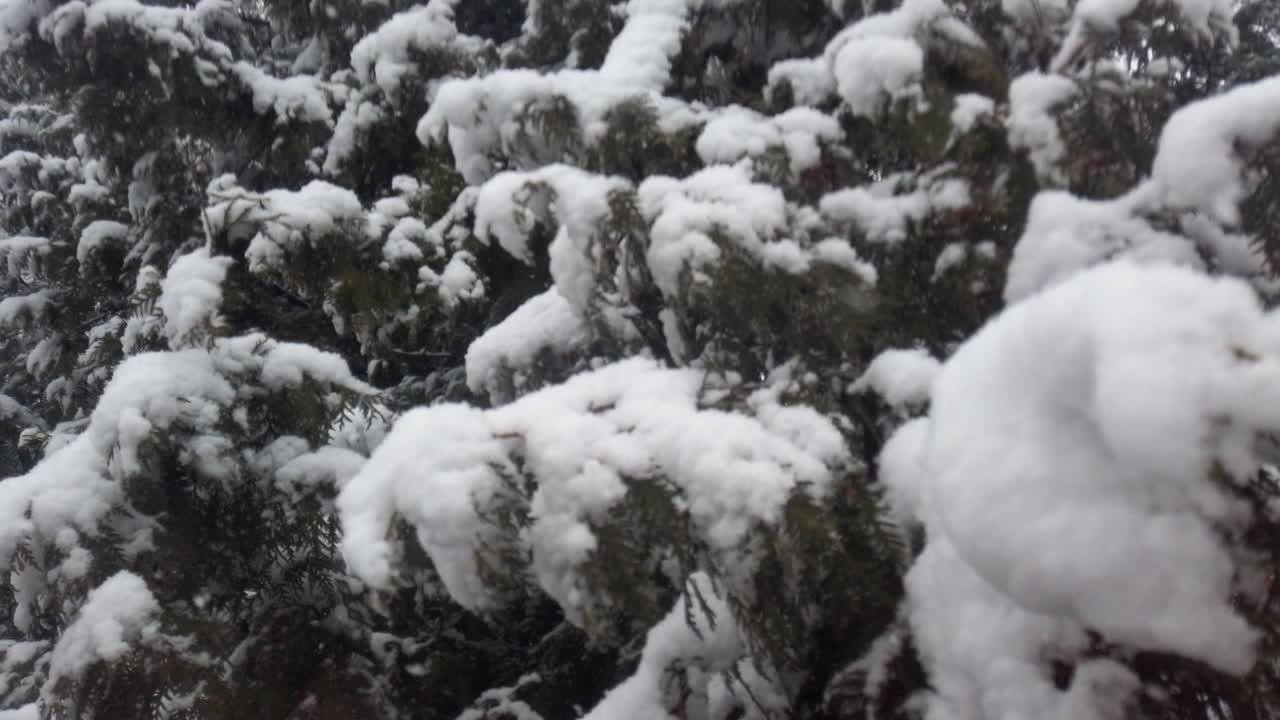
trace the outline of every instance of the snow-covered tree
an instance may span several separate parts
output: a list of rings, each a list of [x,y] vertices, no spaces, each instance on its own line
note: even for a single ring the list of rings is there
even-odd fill
[[[1279,617],[1271,602],[1280,536],[1280,314],[1280,11],[1268,0],[482,0],[143,3],[133,0],[4,0],[0,6],[0,535],[0,719],[95,718],[779,719],[1264,718],[1280,711]]]

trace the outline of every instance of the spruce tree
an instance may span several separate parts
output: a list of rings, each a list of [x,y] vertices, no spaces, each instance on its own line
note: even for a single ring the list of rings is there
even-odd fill
[[[1280,320],[1270,312],[1280,290],[1280,14],[1267,0],[444,0],[377,2],[9,0],[0,11],[0,486],[0,718],[676,718],[680,720],[890,718],[1263,718],[1280,711],[1273,588],[1279,532]]]

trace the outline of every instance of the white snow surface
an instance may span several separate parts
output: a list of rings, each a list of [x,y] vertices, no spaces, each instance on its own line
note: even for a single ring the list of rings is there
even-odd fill
[[[1080,87],[1071,79],[1061,75],[1030,72],[1015,78],[1009,86],[1009,115],[1007,122],[1009,143],[1013,148],[1026,150],[1041,182],[1053,186],[1064,186],[1067,178],[1059,165],[1065,154],[1065,147],[1057,120],[1051,112],[1076,97]]]
[[[649,630],[636,673],[608,692],[602,700],[584,716],[584,720],[648,720],[671,717],[677,706],[683,705],[686,717],[706,717],[711,681],[721,672],[729,670],[746,650],[729,604],[716,591],[716,586],[706,574],[699,572],[690,576],[687,583],[696,587],[683,594],[669,613]],[[681,700],[681,682],[671,682],[672,667],[684,672],[689,694]],[[691,599],[695,592],[707,604]]]
[[[232,66],[232,70],[251,92],[255,111],[260,114],[273,113],[279,126],[291,122],[318,123],[333,127],[333,117],[330,105],[330,93],[321,81],[310,75],[300,75],[278,78],[263,72],[248,62],[241,61]]]
[[[475,236],[485,243],[494,240],[512,256],[529,263],[534,262],[528,246],[528,236],[537,221],[554,219],[560,228],[548,249],[551,274],[561,295],[583,313],[591,305],[596,286],[595,263],[602,249],[596,239],[601,219],[608,215],[610,193],[631,188],[623,178],[598,176],[567,165],[550,165],[531,172],[503,172],[481,186],[475,202]]]
[[[819,204],[822,214],[834,222],[853,226],[865,235],[866,239],[874,243],[893,244],[907,239],[909,223],[918,223],[935,212],[961,208],[970,205],[969,183],[961,178],[943,176],[939,171],[948,171],[945,165],[920,177],[898,174],[868,185],[837,190],[822,197]]]
[[[298,386],[306,379],[347,388],[359,393],[371,393],[374,389],[353,376],[345,360],[335,353],[323,351],[304,343],[267,341],[261,336],[246,336],[235,340],[242,342],[254,340],[265,342],[260,351],[261,362],[258,366],[259,379],[269,388],[276,389]]]
[[[1069,0],[1001,0],[1000,4],[1003,12],[1011,18],[1022,24],[1036,26],[1061,23],[1069,19]]]
[[[280,467],[275,474],[277,486],[286,489],[304,489],[320,486],[325,486],[340,490],[357,474],[368,458],[354,451],[338,447],[326,446],[313,451],[302,454],[292,459]]]
[[[706,282],[705,272],[718,262],[727,248],[742,252],[766,267],[792,274],[803,274],[819,263],[842,267],[869,285],[876,281],[875,269],[860,258],[847,241],[813,234],[822,230],[821,218],[811,209],[789,204],[778,187],[754,181],[749,160],[733,165],[712,165],[682,179],[659,176],[648,177],[637,189],[639,210],[650,225],[650,244],[645,257],[656,286],[670,299],[681,292],[681,275],[691,271],[694,282]]]
[[[0,6],[0,54],[27,43],[30,26],[35,22],[46,16],[52,8],[52,3],[47,0],[10,0]]]
[[[931,279],[935,281],[969,257],[969,246],[961,242],[950,242],[939,253],[935,261],[933,274]]]
[[[996,590],[959,557],[946,537],[930,541],[906,576],[907,609],[922,660],[929,670],[933,690],[924,697],[925,720],[985,720],[989,718],[1043,718],[1049,720],[1113,720],[1138,684],[1126,668],[1105,659],[1080,661],[1075,667],[1072,683],[1065,692],[1055,689],[1046,671],[1046,656],[1068,660],[1082,655],[1089,645],[1085,631],[1068,620],[1027,611]]]
[[[782,192],[775,186],[753,182],[748,164],[718,165],[707,167],[684,179],[656,176],[647,178],[638,189],[638,202],[641,212],[651,223],[650,245],[647,254],[647,261],[655,283],[666,297],[676,297],[680,289],[680,275],[687,269],[696,273],[719,260],[722,250],[710,233],[717,232],[751,255],[764,258],[767,245],[787,230],[787,204]]]
[[[901,409],[924,404],[929,400],[931,385],[939,371],[941,364],[924,349],[893,349],[885,351],[876,356],[864,372],[849,388],[852,393],[870,389],[881,395],[890,406]]]
[[[190,7],[168,7],[144,4],[133,0],[100,0],[90,3],[73,0],[59,6],[40,21],[38,30],[41,37],[52,44],[61,54],[81,54],[85,43],[94,41],[98,33],[113,25],[131,26],[171,58],[182,56],[192,58],[202,83],[213,87],[223,81],[233,56],[230,48],[206,34],[207,29],[219,27],[234,34],[242,30],[234,4],[225,0],[201,0]]]
[[[98,220],[90,223],[82,230],[76,252],[77,260],[82,267],[85,265],[92,253],[111,243],[122,243],[128,236],[129,229],[127,225],[118,222],[105,220]]]
[[[1252,665],[1257,634],[1232,608],[1233,574],[1251,570],[1215,528],[1240,532],[1250,520],[1246,509],[1210,478],[1217,468],[1241,482],[1260,466],[1253,450],[1257,432],[1280,429],[1280,317],[1264,312],[1249,285],[1233,278],[1212,278],[1186,268],[1117,261],[1078,273],[1000,314],[945,362],[933,385],[930,416],[904,425],[885,448],[880,467],[897,515],[925,523],[929,543],[908,577],[910,617],[935,689],[928,717],[966,720],[993,717],[1105,718],[1102,709],[1134,688],[1134,679],[1116,665],[1085,663],[1067,693],[1053,691],[1044,658],[1081,651],[1086,627],[1127,647],[1180,654],[1238,674]]]
[[[1022,299],[1083,269],[1122,256],[1141,263],[1170,263],[1201,268],[1206,255],[1219,270],[1243,277],[1257,277],[1263,269],[1262,259],[1250,245],[1249,237],[1230,231],[1240,221],[1239,206],[1249,190],[1249,173],[1240,153],[1280,137],[1280,79],[1273,76],[1188,105],[1175,112],[1161,132],[1151,177],[1123,196],[1107,200],[1088,200],[1057,190],[1043,190],[1032,200],[1026,228],[1014,251],[1005,290],[1006,301]],[[1052,117],[1045,115],[1034,122],[1025,119],[1024,125],[1040,129],[1025,133],[1034,160],[1040,147],[1039,171],[1058,177],[1057,161],[1063,151]],[[1059,76],[1032,75],[1019,78],[1014,85],[1026,82],[1028,108],[1039,107],[1045,100],[1072,92],[1073,82]],[[1155,229],[1144,217],[1176,213],[1187,236]],[[1044,142],[1030,142],[1033,135]]]
[[[96,662],[120,660],[134,645],[157,634],[159,629],[153,618],[159,612],[159,605],[142,578],[127,571],[120,571],[92,590],[73,621],[62,631],[52,652],[45,688],[52,689],[62,678],[74,678]]]
[[[336,175],[357,147],[360,135],[392,113],[399,112],[407,92],[406,83],[417,76],[420,64],[417,58],[438,53],[444,56],[474,57],[492,44],[488,41],[459,33],[454,22],[454,10],[459,0],[430,0],[424,4],[398,12],[356,43],[351,52],[350,63],[356,79],[365,87],[360,91],[351,93],[336,122],[324,163],[324,173]],[[422,78],[433,86],[445,78]]]
[[[327,146],[323,169],[327,175],[336,175],[355,150],[358,143],[357,136],[386,117],[387,110],[377,103],[363,98],[361,94],[352,93],[335,123],[333,133]]]
[[[768,74],[768,88],[772,93],[784,80],[791,86],[796,104],[817,105],[836,93],[855,115],[873,116],[879,113],[888,101],[906,98],[920,103],[923,99],[922,79],[924,60],[923,42],[931,31],[938,30],[961,42],[980,45],[981,40],[952,15],[943,0],[906,0],[893,11],[871,15],[853,24],[837,35],[829,42],[822,55],[816,58],[786,60],[773,65]]]
[[[497,604],[476,570],[476,551],[498,531],[483,521],[480,513],[498,499],[527,503],[534,523],[520,536],[531,553],[533,577],[541,588],[559,602],[572,622],[582,622],[583,600],[577,568],[590,557],[596,542],[590,526],[627,495],[627,478],[665,478],[678,490],[695,530],[726,563],[743,562],[741,543],[754,522],[776,523],[783,504],[792,492],[826,493],[835,469],[850,461],[842,438],[831,422],[808,407],[781,405],[775,395],[763,389],[751,398],[754,416],[698,408],[697,398],[705,377],[698,371],[666,369],[638,357],[576,375],[564,383],[526,395],[507,405],[488,411],[452,403],[407,412],[337,499],[344,530],[342,550],[352,571],[373,587],[387,587],[396,569],[397,550],[387,539],[387,526],[397,514],[412,524],[452,597],[466,608],[483,612]],[[516,497],[501,477],[517,472],[512,457],[516,452],[537,483],[529,498]]]
[[[204,451],[195,452],[192,461],[198,470],[218,476],[225,474],[216,451],[225,445],[219,429],[223,413],[237,401],[237,392],[229,377],[247,375],[274,389],[296,385],[306,377],[365,393],[370,389],[351,375],[341,357],[308,346],[274,342],[259,334],[217,340],[211,348],[139,354],[122,361],[107,384],[82,433],[49,454],[27,474],[0,481],[0,558],[10,558],[16,545],[32,534],[51,538],[66,527],[91,536],[99,531],[99,522],[122,501],[121,479],[142,471],[140,450],[153,433],[185,433]]]
[[[210,182],[209,195],[216,202],[205,210],[205,221],[210,234],[218,232],[235,233],[241,227],[258,228],[245,254],[251,271],[262,272],[280,268],[288,253],[322,250],[324,246],[317,242],[331,235],[337,235],[349,230],[357,239],[356,225],[364,226],[366,219],[364,210],[357,196],[349,190],[320,180],[312,181],[296,191],[276,189],[257,194],[236,186],[234,176],[225,175]]]
[[[627,19],[598,70],[565,69],[548,75],[525,69],[504,69],[479,77],[446,80],[438,86],[429,109],[418,125],[417,136],[426,145],[436,138],[448,139],[460,172],[470,185],[479,185],[495,173],[489,155],[519,156],[530,153],[544,157],[554,148],[521,146],[519,118],[529,109],[559,96],[571,101],[586,142],[591,145],[604,131],[603,115],[621,101],[641,97],[655,105],[660,128],[669,132],[696,122],[703,111],[661,94],[669,78],[672,59],[677,52],[691,13],[706,5],[729,5],[735,0],[629,0],[625,9]],[[512,169],[531,169],[524,165]]]
[[[0,328],[7,328],[21,325],[29,321],[43,318],[50,306],[56,304],[54,294],[47,290],[39,290],[25,295],[12,295],[0,300]]]
[[[520,372],[529,367],[541,352],[561,353],[573,351],[584,346],[588,339],[588,329],[582,317],[556,289],[553,288],[527,301],[500,323],[490,328],[469,346],[465,360],[468,387],[475,393],[485,393],[493,400],[503,397],[501,378],[508,371]]]
[[[1202,269],[1203,263],[1194,243],[1182,236],[1154,229],[1138,215],[1140,195],[1132,194],[1111,200],[1087,200],[1056,189],[1037,193],[1031,204],[1025,229],[1015,248],[1008,270],[1004,296],[1007,301],[1020,300],[1055,284],[1082,270],[1114,258],[1126,258],[1135,262],[1155,264],[1177,264]]]
[[[158,304],[165,317],[165,333],[172,348],[177,349],[187,344],[197,332],[202,338],[204,329],[213,327],[222,301],[222,283],[233,259],[225,256],[211,256],[209,249],[205,247],[179,257],[170,268],[161,285],[161,293]]]
[[[54,247],[48,238],[28,236],[12,236],[0,239],[0,270],[3,270],[8,278],[16,278],[33,268],[36,259],[48,256]]]
[[[950,120],[957,133],[964,133],[970,131],[978,121],[979,117],[995,115],[995,103],[993,99],[984,95],[971,93],[965,93],[955,96],[955,105],[950,115]]]
[[[7,394],[0,393],[0,420],[3,420],[33,427],[44,428],[45,424],[44,420],[30,411],[29,409]]]
[[[530,673],[519,678],[514,686],[489,689],[482,693],[472,706],[456,717],[455,720],[487,720],[496,716],[513,720],[544,720],[544,718],[523,701],[514,698],[515,694],[524,687],[541,682],[541,677],[536,673]]]
[[[423,53],[433,50],[447,50],[473,55],[483,47],[485,41],[459,34],[454,23],[454,9],[460,0],[430,0],[426,4],[397,13],[381,25],[376,31],[365,36],[353,47],[351,54],[351,66],[362,83],[377,85],[387,97],[398,98],[404,77],[417,70],[412,53]]]
[[[805,170],[818,164],[821,159],[821,143],[835,143],[843,138],[843,132],[835,118],[809,107],[797,107],[775,116],[766,116],[746,108],[733,106],[717,114],[704,127],[696,143],[695,150],[705,164],[731,164],[745,157],[758,157],[773,149],[779,149],[786,153],[792,175],[797,177]]]
[[[419,219],[415,217],[404,217],[399,219],[389,232],[383,247],[383,256],[386,261],[393,264],[403,261],[413,262],[423,260],[423,254],[421,246],[428,244],[428,230],[426,225]]]
[[[1091,36],[1104,36],[1117,31],[1122,20],[1139,8],[1141,0],[1081,0],[1074,6],[1067,34],[1051,63],[1051,69],[1061,71],[1078,58]],[[1231,21],[1238,4],[1229,0],[1167,0],[1166,4],[1176,11],[1173,16],[1190,28],[1200,40],[1212,39],[1215,34],[1223,35],[1227,43],[1235,44],[1238,34]],[[1014,0],[1003,0],[1008,3]]]
[[[1280,137],[1280,76],[1273,76],[1188,105],[1178,110],[1166,124],[1161,134],[1153,169],[1155,193],[1161,203],[1172,208],[1199,210],[1225,224],[1236,224],[1240,221],[1239,206],[1247,191],[1242,155]]]
[[[435,288],[446,308],[453,308],[465,301],[476,300],[484,297],[486,290],[483,280],[475,270],[473,266],[476,261],[475,257],[467,251],[459,250],[452,255],[441,272],[437,273],[426,264],[419,267],[419,278],[422,284]]]

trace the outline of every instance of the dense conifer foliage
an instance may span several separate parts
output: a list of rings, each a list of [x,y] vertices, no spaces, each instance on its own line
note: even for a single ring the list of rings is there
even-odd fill
[[[779,720],[1258,719],[1280,713],[1280,611],[1273,605],[1280,536],[1280,144],[1280,9],[1266,0],[205,0],[0,0],[0,478],[0,719],[438,718],[445,720]]]

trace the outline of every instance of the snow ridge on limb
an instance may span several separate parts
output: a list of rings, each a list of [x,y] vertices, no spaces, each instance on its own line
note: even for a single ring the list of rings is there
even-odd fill
[[[1080,57],[1091,37],[1116,32],[1122,20],[1137,11],[1141,0],[1083,0],[1076,4],[1072,12],[1068,33],[1051,62],[1051,67],[1056,71],[1061,71]],[[1164,0],[1177,13],[1177,17],[1193,31],[1200,42],[1212,41],[1215,35],[1225,36],[1226,42],[1233,43],[1237,41],[1237,32],[1231,21],[1235,8],[1231,0]]]
[[[745,648],[730,609],[710,577],[704,573],[696,573],[687,580],[685,591],[667,616],[648,631],[637,672],[612,690],[585,716],[584,720],[642,720],[674,714],[701,718],[707,711],[709,684],[715,673],[727,670],[743,656]]]
[[[53,452],[27,474],[5,480],[0,486],[0,562],[7,567],[17,547],[31,537],[52,538],[67,529],[92,536],[98,534],[102,520],[123,500],[121,479],[141,473],[143,447],[155,433],[178,432],[208,439],[207,448],[229,448],[220,427],[224,415],[240,399],[235,384],[247,378],[277,390],[299,385],[306,379],[342,386],[356,392],[369,392],[368,386],[352,377],[342,358],[308,346],[271,341],[258,334],[214,341],[212,348],[138,354],[118,366],[81,434],[64,447]],[[205,475],[228,479],[234,462],[218,452],[196,456],[192,461]]]
[[[1192,103],[1176,111],[1161,131],[1151,176],[1120,197],[1103,200],[1083,199],[1059,190],[1040,191],[1032,201],[1025,230],[1017,245],[1009,269],[1004,297],[1011,301],[1025,298],[1083,269],[1119,256],[1143,263],[1169,263],[1204,269],[1206,257],[1227,272],[1249,278],[1263,274],[1262,256],[1250,247],[1249,239],[1232,231],[1240,223],[1240,205],[1250,190],[1251,182],[1245,158],[1248,153],[1280,138],[1280,77],[1271,77]],[[1171,212],[1179,224],[1176,232],[1156,229],[1153,221]]]
[[[165,332],[174,350],[206,335],[216,324],[218,311],[222,301],[222,284],[228,268],[234,261],[229,256],[212,257],[207,247],[178,258],[166,274],[161,286],[159,305],[165,317]]]
[[[507,253],[527,264],[535,264],[529,242],[533,229],[553,223],[557,230],[547,249],[550,273],[556,289],[576,315],[557,313],[566,323],[557,334],[574,338],[577,326],[588,320],[593,328],[630,343],[637,337],[635,294],[651,289],[669,306],[661,311],[669,315],[695,291],[710,287],[719,268],[730,258],[746,260],[763,273],[780,273],[800,278],[829,268],[848,278],[854,287],[875,285],[877,272],[846,241],[832,236],[816,210],[788,202],[780,188],[754,178],[750,158],[733,165],[712,165],[683,178],[655,175],[636,185],[620,177],[598,175],[557,163],[529,172],[506,171],[495,176],[478,189],[475,207],[475,237],[485,243],[496,241]],[[908,216],[921,217],[935,207],[963,203],[968,197],[962,181],[942,180],[911,195],[888,199],[868,198],[862,206],[870,216],[889,215],[882,223],[905,223]],[[679,357],[682,342],[673,327],[665,342],[670,352]],[[498,349],[489,341],[484,342],[486,355],[494,356]]]
[[[911,621],[937,688],[930,717],[978,718],[1015,711],[1041,717],[1107,717],[1108,691],[1124,696],[1137,686],[1129,671],[1107,660],[1091,661],[1066,693],[1055,691],[1042,659],[1046,655],[1076,656],[1088,647],[1087,629],[1128,647],[1179,654],[1239,675],[1252,666],[1258,633],[1241,618],[1231,601],[1253,569],[1237,540],[1253,519],[1232,488],[1258,471],[1255,438],[1280,426],[1280,319],[1262,309],[1248,285],[1230,278],[1210,278],[1192,270],[1114,262],[1078,274],[1014,306],[976,335],[945,363],[932,388],[930,415],[903,427],[886,448],[882,471],[901,511],[927,527],[928,545],[908,576]],[[1020,668],[1016,674],[1001,674],[996,667]]]
[[[591,597],[579,572],[598,545],[593,529],[639,480],[650,479],[671,483],[701,540],[726,562],[732,577],[750,567],[750,549],[742,545],[754,523],[777,524],[782,506],[795,491],[824,496],[840,467],[851,461],[838,431],[822,415],[803,407],[780,408],[767,392],[756,398],[757,416],[698,409],[697,398],[703,379],[699,371],[666,369],[639,357],[577,375],[563,384],[534,392],[488,412],[458,404],[418,409],[403,416],[360,473],[345,487],[338,501],[344,528],[343,551],[352,570],[373,587],[391,586],[399,552],[386,538],[393,516],[408,519],[455,599],[470,610],[487,611],[502,601],[485,583],[475,564],[478,554],[499,544],[492,518],[495,502],[513,502],[527,507],[533,521],[517,541],[531,552],[533,576],[541,589],[559,602],[571,622],[585,623]],[[529,472],[535,482],[527,492],[510,479]]]
[[[567,69],[548,74],[522,69],[505,69],[480,77],[445,80],[432,97],[431,107],[418,124],[417,135],[425,146],[440,138],[448,141],[460,172],[469,184],[479,185],[496,173],[490,157],[529,154],[546,160],[534,166],[562,160],[557,155],[565,150],[537,139],[533,147],[518,147],[529,138],[517,137],[523,114],[538,108],[556,110],[564,102],[568,109],[559,121],[573,124],[587,146],[593,145],[603,133],[605,112],[622,101],[639,96],[648,98],[656,107],[660,125],[666,132],[691,125],[703,115],[701,109],[662,94],[670,75],[672,58],[679,52],[682,34],[687,28],[691,13],[705,5],[726,6],[736,0],[630,0],[626,6],[626,24],[611,45],[599,70]],[[527,163],[514,169],[533,169]]]
[[[97,661],[118,661],[135,643],[145,642],[159,631],[152,618],[160,611],[160,606],[141,577],[122,570],[106,580],[91,591],[76,617],[62,634],[52,651],[46,688],[55,687],[59,680],[76,676]]]
[[[511,383],[515,389],[521,388],[523,375],[542,353],[566,353],[581,350],[588,341],[588,329],[581,316],[556,288],[552,288],[524,303],[500,323],[489,329],[469,346],[465,359],[467,382],[472,392],[486,394],[495,404],[509,399],[505,390],[507,372],[515,372]]]
[[[397,14],[381,25],[378,30],[362,38],[352,49],[350,63],[360,81],[364,83],[374,83],[389,97],[397,97],[403,77],[413,69],[412,54],[472,40],[459,34],[454,23],[454,9],[459,0],[431,0],[425,4]],[[480,42],[474,40],[475,48],[458,47],[459,50],[477,50]]]
[[[819,105],[833,95],[838,95],[853,115],[874,116],[888,103],[906,99],[923,105],[924,44],[931,32],[938,32],[968,44],[982,46],[982,41],[950,12],[942,0],[907,0],[893,11],[871,15],[853,24],[830,41],[822,55],[816,58],[788,60],[774,64],[768,75],[768,92],[775,95],[785,83],[798,105]]]
[[[1280,76],[1273,77],[1241,86],[1183,108],[1173,115],[1162,130],[1153,169],[1154,199],[1167,207],[1200,211],[1225,224],[1234,225],[1240,222],[1239,206],[1246,193],[1245,158],[1253,151],[1280,138]]]

